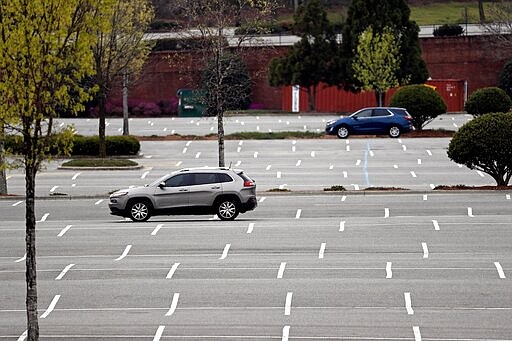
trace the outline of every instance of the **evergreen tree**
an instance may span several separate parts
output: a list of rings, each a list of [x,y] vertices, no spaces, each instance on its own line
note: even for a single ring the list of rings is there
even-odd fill
[[[307,88],[308,96],[308,110],[313,111],[315,106],[316,92],[319,83],[336,84],[341,81],[337,78],[340,74],[339,63],[338,45],[331,25],[328,20],[326,11],[318,0],[311,0],[305,5],[301,5],[294,16],[294,31],[302,39],[294,45],[286,56],[272,59],[269,66],[269,82],[271,86],[290,85],[299,85]]]
[[[354,71],[352,67],[354,56],[357,49],[358,39],[359,35],[372,25],[374,32],[381,34],[385,27],[390,27],[394,31],[395,35],[399,40],[399,47],[400,67],[397,71],[397,77],[401,85],[408,83],[417,84],[425,82],[428,77],[428,71],[426,65],[421,56],[421,51],[418,38],[419,28],[417,24],[409,19],[410,15],[410,10],[405,0],[352,0],[349,5],[346,22],[343,31],[343,37],[341,47],[342,68],[345,73],[345,86],[354,89],[360,88],[360,83],[354,76]]]

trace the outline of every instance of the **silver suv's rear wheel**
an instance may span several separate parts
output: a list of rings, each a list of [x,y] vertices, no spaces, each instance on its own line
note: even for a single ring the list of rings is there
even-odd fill
[[[147,221],[150,217],[151,215],[150,211],[150,207],[148,205],[145,201],[134,201],[130,204],[129,209],[129,218],[134,221],[139,222]]]
[[[239,212],[239,210],[237,204],[233,200],[229,199],[225,199],[220,202],[217,208],[217,213],[218,217],[222,220],[233,220],[238,216]]]

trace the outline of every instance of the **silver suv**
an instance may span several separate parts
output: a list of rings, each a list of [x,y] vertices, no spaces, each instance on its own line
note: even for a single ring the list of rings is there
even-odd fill
[[[216,214],[222,220],[234,220],[239,214],[255,209],[257,205],[255,182],[240,170],[225,168],[192,168],[190,169],[183,169],[161,177],[149,185],[125,189],[117,191],[110,196],[109,206],[111,214],[126,217],[139,222],[145,221],[154,215],[197,214]]]

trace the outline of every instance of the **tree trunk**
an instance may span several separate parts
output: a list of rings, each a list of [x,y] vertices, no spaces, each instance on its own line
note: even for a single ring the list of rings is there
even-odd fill
[[[218,139],[219,167],[223,167],[225,166],[224,145],[224,130],[223,117],[223,113],[224,112],[220,111],[217,116],[218,124]]]
[[[5,169],[1,166],[3,166],[5,162],[4,151],[4,128],[3,124],[1,125],[0,126],[0,195],[3,195],[7,194],[7,182]]]
[[[127,76],[125,73],[123,76],[123,89],[122,93],[123,113],[123,135],[129,135],[129,128],[128,107],[128,81]]]
[[[316,92],[316,86],[309,86],[308,88],[307,86],[308,104],[308,111],[311,112],[315,111]]]
[[[37,278],[36,267],[36,232],[35,209],[35,187],[36,167],[32,164],[36,161],[28,162],[26,161],[25,171],[26,191],[26,277],[26,285],[27,289],[26,296],[27,326],[28,335],[27,336],[29,341],[35,341],[39,339],[38,310]]]
[[[106,105],[106,96],[102,93],[99,97],[99,129],[98,133],[99,137],[99,157],[102,158],[106,158],[106,149],[105,132],[106,128],[105,127]]]
[[[385,92],[377,90],[375,90],[376,103],[378,107],[383,107],[385,104]]]
[[[478,0],[479,18],[481,24],[485,23],[485,15],[483,3],[483,0]]]

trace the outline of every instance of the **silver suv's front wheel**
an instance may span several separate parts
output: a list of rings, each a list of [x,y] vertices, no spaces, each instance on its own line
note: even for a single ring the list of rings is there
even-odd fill
[[[239,212],[238,208],[236,204],[233,200],[228,199],[226,200],[222,200],[219,204],[217,208],[217,213],[218,217],[222,220],[233,220],[238,216]]]
[[[129,209],[129,218],[134,221],[137,222],[141,222],[146,221],[150,218],[151,214],[150,212],[150,208],[146,202],[142,201],[135,201],[130,204]]]

